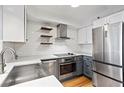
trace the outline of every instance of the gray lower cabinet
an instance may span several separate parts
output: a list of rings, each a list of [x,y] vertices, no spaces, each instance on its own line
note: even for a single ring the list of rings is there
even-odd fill
[[[83,74],[88,77],[91,78],[92,78],[92,73],[93,75],[92,70],[92,57],[88,56],[83,56]]]
[[[77,64],[76,65],[76,72],[77,70],[76,75],[78,76],[83,74],[83,56],[79,56],[77,57],[76,58],[77,63],[76,61]]]

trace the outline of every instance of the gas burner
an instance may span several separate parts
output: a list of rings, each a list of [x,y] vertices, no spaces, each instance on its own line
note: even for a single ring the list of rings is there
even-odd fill
[[[72,53],[68,53],[68,55],[75,55]]]

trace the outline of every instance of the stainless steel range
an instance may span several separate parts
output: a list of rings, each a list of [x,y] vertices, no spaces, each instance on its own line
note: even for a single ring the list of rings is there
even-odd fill
[[[76,75],[76,58],[74,57],[68,57],[70,58],[65,58],[61,59],[59,66],[60,71],[59,76],[60,81],[61,80],[66,79],[72,77]]]
[[[80,69],[77,69],[77,64],[78,64],[76,55],[72,53],[66,53],[64,54],[57,54],[55,55],[61,58],[60,60],[59,58],[59,80],[63,80],[73,77],[77,75],[78,71],[82,71],[82,67],[84,66],[80,66]]]

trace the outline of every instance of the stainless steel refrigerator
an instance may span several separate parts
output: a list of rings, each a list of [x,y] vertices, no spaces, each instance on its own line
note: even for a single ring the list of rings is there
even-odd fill
[[[93,85],[97,87],[123,87],[123,74],[124,56],[124,24],[122,22],[118,22],[118,23],[109,24],[104,26],[93,29]]]

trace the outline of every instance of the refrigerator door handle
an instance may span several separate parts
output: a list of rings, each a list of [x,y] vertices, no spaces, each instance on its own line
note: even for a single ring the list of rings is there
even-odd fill
[[[108,33],[108,24],[105,24],[104,27],[103,31],[104,29],[104,37],[107,37]]]
[[[109,32],[105,31],[104,35],[107,39],[107,35],[108,33]]]

